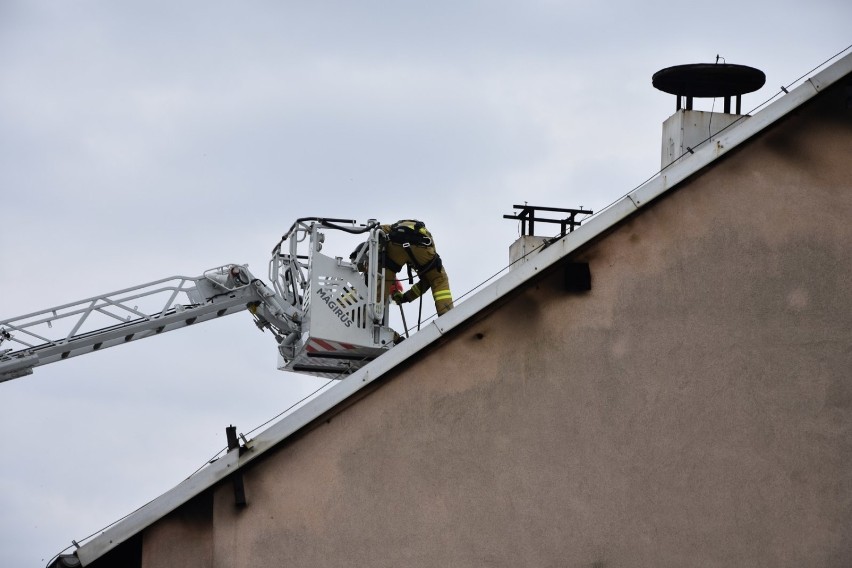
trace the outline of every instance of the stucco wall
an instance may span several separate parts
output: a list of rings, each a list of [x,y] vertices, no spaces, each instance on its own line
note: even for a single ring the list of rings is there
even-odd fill
[[[164,565],[183,568],[210,568],[213,564],[213,496],[211,491],[206,491],[144,531],[142,542],[141,568],[153,568]],[[122,568],[129,568],[131,563],[121,564]]]
[[[845,566],[852,557],[852,220],[852,121],[842,87],[802,110],[574,256],[590,263],[593,281],[590,293],[566,294],[558,269],[533,282],[498,308],[455,334],[364,398],[245,472],[248,508],[235,509],[230,483],[216,489],[212,517],[213,563],[216,568],[271,566],[608,566]],[[151,528],[143,555],[146,568],[181,565],[179,556],[157,553]]]

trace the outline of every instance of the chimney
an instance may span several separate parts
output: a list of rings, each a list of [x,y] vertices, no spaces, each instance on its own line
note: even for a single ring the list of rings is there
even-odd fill
[[[552,231],[546,232],[551,236],[535,236],[536,224],[560,225],[560,237],[565,235],[581,225],[582,221],[578,216],[592,215],[593,211],[582,208],[564,208],[535,206],[527,204],[521,205],[516,204],[512,206],[520,211],[512,215],[504,215],[503,218],[520,221],[521,236],[510,247],[510,269],[514,269],[524,263],[534,253],[545,247],[548,241],[553,239]],[[545,216],[541,216],[541,212],[545,212]]]
[[[758,90],[765,84],[765,74],[760,70],[747,66],[723,63],[702,63],[676,66],[663,69],[653,75],[652,84],[657,89],[677,96],[676,112],[663,123],[661,168],[665,168],[686,152],[690,152],[725,128],[743,118],[741,111],[741,95]],[[709,112],[693,110],[694,98],[723,98],[723,112]],[[732,97],[736,97],[734,113],[731,107]]]

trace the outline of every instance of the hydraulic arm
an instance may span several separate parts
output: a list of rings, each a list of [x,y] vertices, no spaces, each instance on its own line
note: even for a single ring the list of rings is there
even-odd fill
[[[282,302],[268,286],[252,276],[245,266],[227,265],[206,272],[200,277],[175,276],[14,318],[0,322],[0,382],[30,374],[34,367],[160,334],[248,309],[254,314],[259,327],[271,330],[280,342],[298,331],[298,309]]]
[[[199,277],[175,276],[10,319],[0,321],[0,382],[31,374],[35,367],[179,329],[245,310],[251,313],[258,328],[272,332],[279,350],[279,369],[341,379],[393,346],[396,333],[388,327],[388,308],[380,257],[384,235],[375,220],[356,228],[354,220],[306,218],[297,220],[273,249],[269,273],[271,287],[253,276],[245,265],[229,264],[207,271]],[[367,236],[348,260],[321,254],[325,238],[324,229]]]

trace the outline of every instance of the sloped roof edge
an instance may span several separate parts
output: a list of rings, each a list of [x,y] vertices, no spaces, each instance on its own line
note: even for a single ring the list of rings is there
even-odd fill
[[[259,457],[317,418],[430,345],[446,333],[463,324],[472,317],[579,248],[676,186],[681,182],[785,116],[852,71],[852,52],[788,92],[761,111],[716,135],[712,141],[701,146],[691,155],[668,167],[661,173],[586,221],[582,226],[529,257],[526,262],[506,274],[443,316],[433,321],[412,337],[283,418],[250,440],[244,453],[232,451],[83,544],[76,553],[84,567],[199,494]]]

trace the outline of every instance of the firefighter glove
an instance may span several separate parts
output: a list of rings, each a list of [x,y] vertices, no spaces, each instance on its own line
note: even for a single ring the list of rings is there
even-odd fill
[[[396,304],[400,304],[404,302],[404,297],[402,293],[398,291],[397,291],[392,294],[391,298]]]

